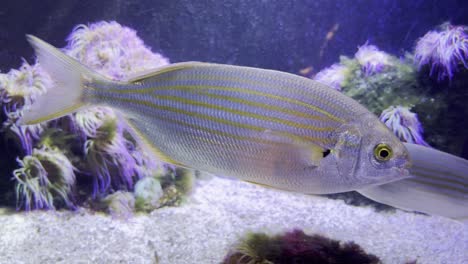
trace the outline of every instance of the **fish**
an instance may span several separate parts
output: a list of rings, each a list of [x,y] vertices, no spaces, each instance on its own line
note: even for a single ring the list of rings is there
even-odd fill
[[[409,211],[416,211],[432,215],[436,215],[457,220],[460,222],[468,222],[468,160],[441,151],[434,148],[408,143],[403,143],[410,154],[413,164],[409,171],[412,177],[377,186],[370,186],[358,191],[358,192],[371,199],[394,207]]]
[[[94,105],[110,106],[123,116],[131,131],[140,139],[140,143],[155,154],[160,160],[172,164],[217,175],[231,177],[284,190],[313,194],[323,194],[349,191],[402,179],[408,177],[411,161],[405,147],[377,117],[356,101],[318,82],[293,74],[272,70],[240,66],[197,62],[181,62],[136,74],[123,81],[111,80],[93,71],[39,38],[29,35],[27,39],[35,50],[38,62],[54,80],[54,87],[36,99],[29,109],[24,111],[20,124],[29,125],[55,119]]]

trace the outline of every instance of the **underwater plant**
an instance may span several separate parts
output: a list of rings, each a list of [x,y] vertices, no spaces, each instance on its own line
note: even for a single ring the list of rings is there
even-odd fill
[[[320,235],[307,235],[301,230],[297,229],[284,234],[270,237],[262,233],[250,233],[226,256],[223,262],[225,264],[254,264],[258,263],[267,264],[320,263],[337,263],[344,264],[349,263],[372,264],[381,263],[380,259],[374,255],[366,253],[361,247],[353,242],[342,243],[336,240],[333,240]]]
[[[423,128],[415,113],[411,112],[409,108],[400,106],[391,106],[384,110],[380,116],[380,120],[389,128],[391,129],[398,138],[404,142],[412,143],[426,146],[430,145],[426,142],[425,142],[422,135],[423,131]]]
[[[367,43],[357,49],[359,50],[355,53],[355,58],[361,66],[363,71],[365,75],[371,75],[379,73],[383,71],[385,67],[393,66],[392,61],[393,61],[390,55],[384,52],[379,50],[376,46],[372,45],[368,45]]]
[[[123,26],[114,21],[109,22],[104,21],[87,25],[77,25],[67,39],[68,44],[64,51],[68,54],[94,70],[106,76],[115,80],[123,80],[136,73],[155,68],[169,64],[169,60],[161,55],[150,50],[137,35],[135,30]]]
[[[418,40],[414,50],[414,60],[420,69],[425,66],[428,66],[430,76],[436,75],[439,82],[447,78],[451,80],[456,72],[462,67],[468,70],[468,27],[464,26],[455,26],[445,23],[439,27],[439,30],[431,31]]]
[[[334,64],[328,68],[324,69],[316,74],[313,79],[323,84],[324,84],[328,85],[337,90],[340,91],[346,80],[348,72],[348,68],[345,66],[338,63]]]
[[[57,149],[44,149],[34,149],[31,155],[26,156],[22,159],[17,159],[20,167],[13,172],[14,178],[16,182],[17,208],[23,208],[27,210],[36,209],[55,209],[56,204],[63,205],[71,209],[74,205],[71,200],[72,190],[76,180],[74,167],[65,155],[64,155]]]

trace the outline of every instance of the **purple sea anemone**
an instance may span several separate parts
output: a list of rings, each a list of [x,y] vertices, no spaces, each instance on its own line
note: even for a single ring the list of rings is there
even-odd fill
[[[313,79],[321,83],[329,86],[339,91],[340,91],[346,79],[346,75],[348,74],[348,69],[346,66],[339,64],[333,64],[333,65],[317,73]]]
[[[22,126],[18,126],[15,124],[11,124],[6,131],[5,138],[9,138],[14,140],[19,143],[24,154],[27,155],[31,155],[32,153],[35,141],[39,140],[41,134],[47,126],[45,122],[41,124]]]
[[[122,26],[115,21],[109,22],[104,21],[88,25],[80,25],[75,28],[68,38],[69,43],[65,50],[67,54],[75,58],[84,64],[104,75],[115,80],[123,80],[133,74],[165,65],[169,64],[168,59],[157,53],[153,53],[143,42],[137,35],[135,30]]]
[[[34,149],[31,155],[25,156],[22,160],[18,159],[20,167],[13,172],[16,182],[17,208],[23,207],[27,210],[36,209],[55,209],[54,202],[58,200],[62,202],[68,207],[74,207],[70,199],[72,188],[75,183],[75,176],[74,171],[75,169],[66,156],[56,149]]]
[[[390,58],[392,58],[388,54],[384,52],[379,50],[376,46],[372,45],[365,44],[365,45],[359,47],[358,51],[356,52],[355,57],[361,66],[364,73],[367,76],[382,72],[386,66],[392,65]]]
[[[39,67],[38,64],[30,65],[25,60],[19,69],[12,69],[6,74],[0,74],[0,103],[3,109],[4,114],[8,116],[12,115],[18,115],[20,110],[26,105],[30,105],[36,96],[45,92],[48,88],[52,87],[52,81],[48,74]]]
[[[85,143],[85,158],[92,175],[94,176],[94,188],[93,195],[95,196],[99,193],[106,193],[111,186],[118,190],[124,189],[133,189],[134,180],[148,175],[141,175],[141,173],[147,172],[139,167],[144,160],[136,160],[132,154],[134,148],[134,144],[125,138],[123,128],[122,122],[111,108],[103,107],[94,107],[78,112],[75,117],[77,124],[88,138]]]
[[[468,42],[467,27],[447,25],[445,30],[441,31],[431,31],[427,33],[421,38],[417,42],[414,53],[414,59],[419,68],[425,65],[430,65],[430,76],[437,75],[437,80],[440,81],[448,77],[450,80],[461,65],[468,69]]]
[[[391,130],[401,140],[405,142],[429,146],[424,140],[422,135],[423,129],[421,124],[418,119],[416,114],[412,112],[408,108],[400,106],[391,106],[383,111],[380,116],[380,120]]]

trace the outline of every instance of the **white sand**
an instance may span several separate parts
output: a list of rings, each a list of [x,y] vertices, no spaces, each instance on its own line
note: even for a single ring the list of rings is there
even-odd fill
[[[468,263],[468,226],[440,217],[431,217],[398,211],[394,213],[377,213],[373,209],[350,206],[339,200],[283,192],[264,188],[241,182],[216,178],[209,181],[201,181],[196,191],[184,206],[176,208],[164,208],[147,215],[138,215],[126,221],[118,220],[102,214],[96,214],[83,210],[79,212],[43,212],[0,214],[0,263],[157,263],[156,258],[161,263],[219,263],[233,244],[248,231],[276,233],[302,227],[307,233],[318,233],[332,238],[346,241],[353,240],[364,248],[367,252],[377,255],[386,263],[401,263],[417,259],[419,263]]]

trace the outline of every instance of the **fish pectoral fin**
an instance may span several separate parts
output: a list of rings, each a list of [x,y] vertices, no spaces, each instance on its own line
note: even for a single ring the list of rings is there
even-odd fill
[[[287,157],[292,158],[296,158],[303,162],[301,163],[305,165],[305,169],[315,168],[319,166],[320,162],[324,157],[324,153],[328,150],[305,139],[299,136],[279,131],[265,130],[263,133],[263,137],[265,140],[272,141],[278,144],[277,146],[278,150],[276,151],[283,151]]]

